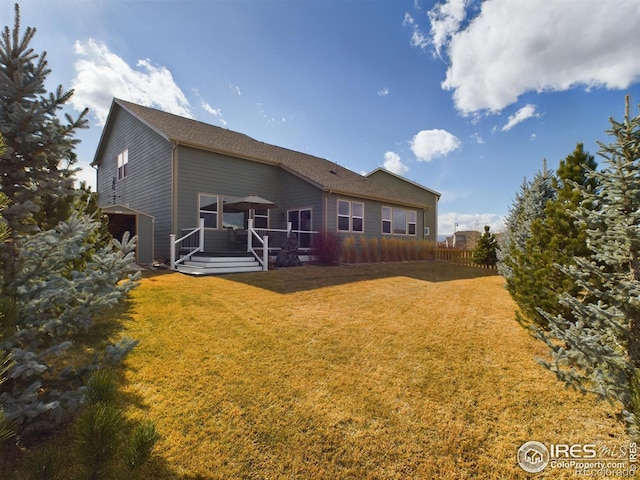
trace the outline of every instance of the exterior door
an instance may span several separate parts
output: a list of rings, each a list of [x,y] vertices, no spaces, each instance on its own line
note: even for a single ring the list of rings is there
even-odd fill
[[[298,238],[299,248],[304,249],[311,249],[311,233],[303,233],[306,232],[311,232],[311,209],[301,209],[299,210],[290,210],[288,213],[288,220],[292,225],[292,230],[297,234]]]

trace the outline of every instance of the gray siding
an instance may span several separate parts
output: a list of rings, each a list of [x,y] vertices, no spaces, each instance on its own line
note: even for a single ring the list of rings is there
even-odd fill
[[[311,208],[312,212],[312,231],[323,231],[323,195],[321,190],[298,177],[286,171],[282,170],[280,175],[281,197],[281,202],[278,204],[280,208],[278,212],[283,223],[286,223],[287,219],[286,212],[290,210],[298,210]],[[286,226],[282,224],[282,229]]]
[[[169,236],[171,232],[171,187],[172,182],[171,167],[172,145],[156,133],[121,108],[114,108],[109,123],[110,130],[106,132],[101,146],[100,157],[96,159],[98,164],[97,189],[99,193],[99,205],[104,206],[115,203],[126,205],[134,209],[155,217],[154,240],[156,258],[169,258]],[[117,155],[128,148],[128,173],[126,177],[116,181],[115,198],[114,203],[113,179],[117,174]]]
[[[409,207],[388,202],[383,202],[344,195],[332,194],[327,196],[327,230],[338,233],[341,238],[345,238],[351,236],[358,237],[363,235],[367,237],[380,237],[384,236],[412,240],[423,240],[422,234],[424,225],[423,218],[423,210],[415,207]],[[382,234],[382,206],[402,209],[407,211],[412,210],[416,212],[416,235]],[[364,204],[364,232],[338,232],[337,225],[337,208],[338,200],[345,200]]]
[[[254,194],[274,202],[277,207],[269,211],[270,228],[286,228],[286,212],[291,209],[304,208],[313,208],[312,217],[314,225],[321,219],[321,190],[276,166],[204,151],[188,147],[180,146],[178,150],[177,171],[178,196],[177,211],[177,224],[178,232],[196,227],[199,221],[198,194],[226,195],[239,197]],[[205,250],[225,250],[229,247],[227,231],[219,229],[207,229],[205,233]]]
[[[418,219],[419,237],[422,238],[424,233],[424,227],[429,227],[429,235],[424,237],[425,240],[437,242],[437,213],[438,197],[435,193],[431,192],[412,182],[381,170],[377,170],[368,176],[369,179],[402,194],[405,198],[431,206],[431,208],[423,211],[418,209]]]

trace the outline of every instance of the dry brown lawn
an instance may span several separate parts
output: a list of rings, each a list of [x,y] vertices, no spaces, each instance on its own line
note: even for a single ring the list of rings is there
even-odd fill
[[[548,443],[625,442],[623,427],[614,417],[615,407],[593,404],[593,399],[566,389],[534,361],[546,351],[514,321],[515,307],[503,287],[503,280],[493,272],[439,262],[418,262],[334,267],[304,267],[263,273],[194,278],[175,273],[150,276],[135,290],[126,333],[141,342],[127,359],[124,391],[131,417],[148,416],[154,419],[162,437],[142,477],[157,479],[485,479],[528,478],[516,463],[519,445],[532,439]],[[529,476],[537,478],[559,478],[556,471]]]

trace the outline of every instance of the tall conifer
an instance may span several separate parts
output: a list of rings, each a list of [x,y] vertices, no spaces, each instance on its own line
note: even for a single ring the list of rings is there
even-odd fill
[[[582,186],[583,199],[575,217],[585,229],[588,254],[575,258],[575,265],[563,268],[564,273],[577,285],[577,292],[567,292],[561,298],[561,302],[571,313],[566,315],[542,312],[548,322],[548,329],[538,328],[535,334],[549,346],[551,358],[541,363],[567,384],[582,391],[595,393],[601,398],[621,403],[632,426],[636,414],[634,404],[634,380],[640,367],[640,115],[630,117],[628,96],[623,122],[610,119],[611,127],[606,133],[614,138],[611,144],[600,143],[599,155],[605,159],[604,170],[597,172],[588,172],[587,177],[598,184],[594,191]]]
[[[44,54],[38,56],[29,45],[36,31],[29,27],[21,35],[19,9],[16,4],[14,29],[4,28],[0,40],[0,130],[6,141],[6,151],[0,154],[0,189],[8,198],[8,205],[0,214],[0,225],[6,222],[9,239],[0,245],[0,309],[11,312],[11,328],[0,335],[0,357],[10,353],[13,363],[7,372],[8,381],[0,385],[0,405],[20,433],[27,430],[51,429],[77,411],[83,396],[85,379],[90,372],[105,365],[117,363],[137,343],[130,339],[124,339],[87,359],[77,357],[73,365],[68,350],[74,342],[80,343],[78,351],[91,351],[93,344],[107,339],[91,338],[90,331],[96,316],[119,302],[135,285],[136,276],[129,276],[129,265],[134,259],[134,239],[124,239],[120,244],[102,234],[103,225],[99,214],[87,215],[87,192],[78,193],[73,190],[74,132],[85,124],[85,111],[75,120],[68,116],[63,123],[56,115],[73,93],[60,87],[53,94],[45,91],[45,80],[49,72]],[[72,200],[84,197],[83,207]]]

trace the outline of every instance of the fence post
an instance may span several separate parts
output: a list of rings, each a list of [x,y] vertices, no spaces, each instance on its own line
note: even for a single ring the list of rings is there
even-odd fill
[[[176,247],[175,243],[176,235],[174,234],[170,234],[170,268],[171,270],[175,270],[176,253],[175,251]]]
[[[287,238],[290,234],[292,229],[292,222],[287,222]]]
[[[263,236],[263,271],[268,271],[269,253],[269,247],[268,243],[269,237],[267,236]]]

